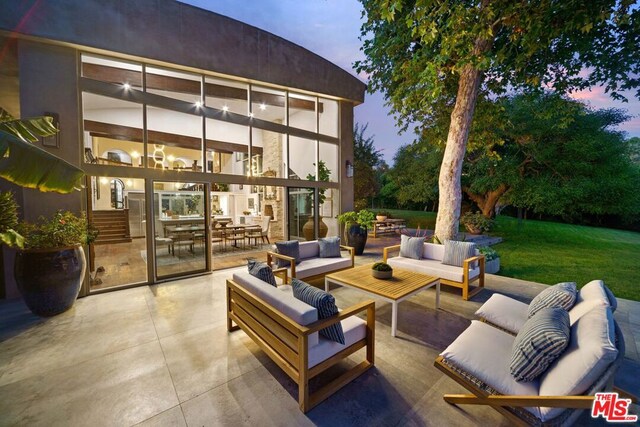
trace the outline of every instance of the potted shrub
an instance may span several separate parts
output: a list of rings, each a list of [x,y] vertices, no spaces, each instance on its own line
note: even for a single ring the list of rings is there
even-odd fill
[[[481,254],[485,256],[485,272],[491,274],[497,273],[500,269],[500,259],[499,254],[492,248],[487,246],[483,246],[478,248],[478,250]]]
[[[90,243],[97,237],[97,231],[88,225],[85,215],[77,216],[70,212],[59,211],[50,219],[41,217],[37,223],[21,222],[16,229],[24,238],[24,249],[20,249],[15,257],[14,274],[17,286],[30,310],[35,314],[42,316],[52,316],[68,310],[75,302],[85,275],[86,259],[82,245]]]
[[[375,262],[372,267],[372,276],[378,279],[389,279],[392,277],[393,271],[392,267],[388,264],[383,262]]]
[[[493,221],[482,214],[478,212],[474,213],[470,212],[467,212],[460,218],[460,222],[464,225],[466,230],[471,234],[480,234],[489,231],[493,225]]]
[[[386,211],[380,211],[376,213],[376,220],[379,221],[384,221],[390,218],[390,214]]]
[[[303,235],[307,241],[313,240],[314,230],[313,199],[313,193],[307,194],[307,202],[310,207],[311,205],[312,213],[307,222],[303,226]],[[329,182],[331,171],[326,165],[324,161],[320,160],[318,163],[318,181]],[[327,237],[328,227],[323,221],[320,215],[318,227],[319,238]],[[326,199],[326,188],[320,188],[318,191],[318,206],[322,205]],[[316,179],[315,174],[307,174],[306,180],[315,181]]]
[[[345,212],[337,217],[339,222],[345,225],[345,240],[349,246],[354,247],[356,255],[362,255],[366,244],[368,229],[372,227],[376,216],[371,212],[365,209],[356,212],[352,211]]]

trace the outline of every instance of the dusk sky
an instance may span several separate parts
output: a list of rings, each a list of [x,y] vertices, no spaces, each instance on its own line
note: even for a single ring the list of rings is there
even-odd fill
[[[360,49],[361,4],[355,0],[263,0],[259,1],[237,0],[189,0],[183,2],[227,16],[257,27],[289,40],[325,58],[353,74],[357,75],[353,68],[354,61],[365,58]],[[355,108],[355,122],[363,124],[369,123],[366,136],[374,135],[375,144],[377,148],[381,149],[387,162],[391,165],[393,156],[399,146],[409,143],[413,140],[413,133],[409,131],[399,136],[393,117],[388,115],[389,109],[385,106],[382,94],[366,94],[365,103]],[[585,91],[572,96],[589,102],[594,107],[600,108],[613,107],[626,109],[634,117],[619,128],[632,136],[640,136],[640,102],[630,93],[626,93],[629,103],[613,102],[601,88],[594,88],[591,92]],[[365,76],[359,76],[362,81],[366,82]]]

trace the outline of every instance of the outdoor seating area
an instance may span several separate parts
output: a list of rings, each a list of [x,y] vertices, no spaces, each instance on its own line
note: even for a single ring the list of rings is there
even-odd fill
[[[507,366],[518,328],[509,325],[522,325],[531,300],[548,286],[494,275],[485,276],[485,291],[465,302],[454,289],[418,286],[395,309],[392,300],[351,287],[342,275],[357,270],[363,284],[369,267],[397,237],[385,237],[362,256],[353,257],[356,268],[327,274],[327,287],[340,310],[339,314],[320,321],[316,310],[295,299],[283,269],[276,272],[282,284],[274,288],[249,275],[245,266],[203,276],[79,299],[73,309],[57,317],[54,322],[33,316],[19,299],[0,303],[0,336],[4,338],[0,370],[0,388],[7,398],[0,402],[0,411],[10,425],[47,419],[46,423],[81,422],[134,424],[145,421],[151,424],[237,424],[248,417],[289,425],[454,425],[507,425],[577,419],[577,425],[592,425],[589,413],[563,409],[569,406],[587,407],[586,399],[557,399],[542,386],[568,369],[563,365],[550,369],[545,378],[529,383],[507,382],[495,366]],[[587,380],[586,394],[614,385],[636,396],[640,391],[632,378],[640,373],[640,339],[632,332],[639,327],[640,303],[617,298],[615,314],[607,318],[589,311],[611,309],[598,280],[579,291],[571,312],[573,334],[582,341],[596,325],[615,325],[615,354],[596,377]],[[329,342],[316,332],[336,322],[342,322],[346,345]],[[549,410],[538,412],[535,397],[544,394]],[[73,392],[88,387],[102,390],[98,400],[90,394]],[[109,387],[115,366],[120,379],[117,387]],[[29,391],[41,383],[51,384],[36,395]],[[567,363],[578,366],[572,353],[566,353]],[[67,419],[70,406],[74,407],[72,420]],[[74,381],[61,380],[73,373]]]

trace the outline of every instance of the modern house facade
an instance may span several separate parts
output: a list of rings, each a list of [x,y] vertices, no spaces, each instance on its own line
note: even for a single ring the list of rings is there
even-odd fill
[[[170,0],[42,0],[2,4],[0,16],[0,105],[17,117],[53,115],[61,132],[40,142],[43,148],[86,171],[87,178],[84,190],[68,195],[42,193],[2,183],[2,188],[14,191],[27,221],[61,210],[85,211],[102,232],[97,243],[90,248],[90,270],[81,295],[209,272],[246,259],[246,248],[260,248],[265,239],[255,233],[253,243],[243,226],[254,224],[267,239],[312,239],[325,234],[338,235],[337,213],[353,208],[353,108],[364,101],[365,85],[346,71],[293,43],[233,19]],[[5,297],[13,296],[11,268],[5,268]],[[5,265],[12,266],[11,253],[5,251]]]

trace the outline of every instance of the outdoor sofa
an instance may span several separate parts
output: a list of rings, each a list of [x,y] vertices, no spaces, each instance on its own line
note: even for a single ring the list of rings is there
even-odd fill
[[[274,250],[267,252],[267,263],[270,267],[275,268],[274,264],[278,260],[290,263],[288,267],[288,275],[289,279],[296,278],[309,282],[322,278],[327,274],[354,267],[354,248],[349,246],[339,245],[341,251],[348,251],[348,257],[336,257],[320,258],[320,245],[317,239],[312,241],[299,242],[299,253],[300,259],[296,265],[294,257],[289,256],[276,252],[274,245]]]
[[[612,310],[616,303],[612,296],[607,299],[602,281],[594,281],[584,286],[568,313],[564,308],[555,306],[552,310],[564,311],[566,329],[569,334],[567,345],[538,377],[524,379],[514,376],[513,366],[517,356],[516,348],[528,337],[533,339],[526,358],[530,367],[535,370],[541,365],[540,337],[549,330],[531,329],[536,322],[537,311],[527,321],[528,305],[501,295],[490,304],[491,299],[478,311],[479,315],[490,317],[491,324],[483,317],[483,321],[474,320],[468,328],[436,358],[435,366],[473,394],[444,394],[444,400],[451,404],[477,404],[490,406],[508,418],[514,425],[555,426],[572,425],[584,409],[591,409],[596,392],[613,390],[613,379],[625,353],[625,345],[622,333],[614,319]],[[500,307],[507,308],[498,316],[487,313],[498,308],[498,302]],[[508,323],[499,317],[511,316],[517,313]],[[549,300],[542,297],[538,304],[547,304]],[[544,335],[545,346],[550,346],[548,336]]]
[[[445,252],[445,245],[429,243],[425,242],[421,259],[415,259],[401,256],[389,257],[390,253],[400,251],[401,245],[396,245],[384,248],[383,253],[383,261],[387,263],[393,268],[399,268],[414,271],[432,276],[439,277],[441,284],[457,287],[462,289],[462,296],[463,300],[467,300],[479,292],[484,288],[485,274],[485,257],[476,250],[476,255],[468,258],[463,261],[463,265],[459,267],[442,263]],[[477,281],[477,286],[472,289],[471,285]]]
[[[293,380],[298,384],[299,393],[298,398],[300,409],[305,413],[374,365],[375,309],[374,301],[365,301],[340,311],[335,315],[319,320],[319,314],[317,309],[294,297],[291,285],[273,286],[246,272],[233,273],[232,279],[226,281],[227,297],[227,328],[229,332],[241,329]],[[309,380],[335,365],[362,348],[366,348],[365,360],[351,368],[312,394],[309,389]],[[326,338],[317,332],[338,322],[342,325],[345,343],[341,344]],[[366,320],[361,319],[355,315],[366,311]]]

